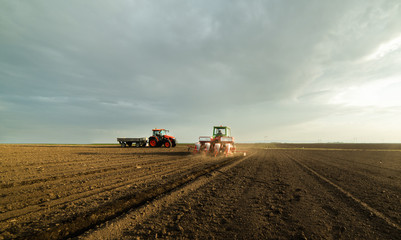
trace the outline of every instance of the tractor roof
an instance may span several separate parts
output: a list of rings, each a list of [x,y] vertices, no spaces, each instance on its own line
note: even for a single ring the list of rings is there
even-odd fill
[[[229,128],[231,127],[225,126],[219,125],[221,126],[214,126],[214,128],[221,128],[221,129],[225,128]]]

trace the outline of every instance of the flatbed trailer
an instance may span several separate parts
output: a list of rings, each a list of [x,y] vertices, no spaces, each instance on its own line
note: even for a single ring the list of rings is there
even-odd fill
[[[148,140],[148,138],[144,137],[140,137],[142,138],[117,138],[117,141],[120,143],[121,147],[133,147],[131,146],[135,145],[135,147],[146,147]]]

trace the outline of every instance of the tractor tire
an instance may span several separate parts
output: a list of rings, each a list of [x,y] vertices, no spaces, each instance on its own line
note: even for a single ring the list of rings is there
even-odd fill
[[[163,147],[170,148],[172,145],[171,141],[167,139],[164,143],[163,145],[165,146]]]
[[[152,147],[157,147],[158,145],[158,143],[156,139],[155,138],[151,138],[149,141],[149,146]]]
[[[176,147],[176,141],[172,141],[172,147]]]

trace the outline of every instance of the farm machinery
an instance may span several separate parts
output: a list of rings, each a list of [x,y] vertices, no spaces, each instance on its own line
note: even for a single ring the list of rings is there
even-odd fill
[[[153,129],[153,135],[149,137],[149,146],[152,147],[159,147],[163,146],[167,148],[174,147],[176,146],[176,138],[172,136],[165,134],[169,131],[165,129]]]
[[[224,154],[225,156],[234,154],[236,151],[236,149],[234,141],[234,137],[231,136],[231,128],[227,126],[213,126],[213,132],[211,137],[207,136],[203,136],[199,137],[199,142],[195,143],[194,153],[203,153],[210,154],[216,156],[220,154]]]
[[[144,137],[138,138],[117,138],[117,141],[120,143],[121,147],[126,147],[126,146],[130,147],[134,145],[137,147],[146,147],[148,143],[149,147],[161,147],[163,146],[167,148],[174,147],[176,146],[177,142],[175,137],[165,134],[169,131],[165,129],[152,129],[153,135],[148,138]]]

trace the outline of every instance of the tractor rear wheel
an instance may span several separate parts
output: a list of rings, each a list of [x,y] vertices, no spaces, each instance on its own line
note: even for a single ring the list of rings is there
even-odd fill
[[[156,147],[157,146],[157,142],[156,139],[153,138],[149,140],[149,146],[152,147]]]
[[[171,145],[171,141],[167,139],[164,143],[164,147],[169,148],[170,148],[172,144]]]

